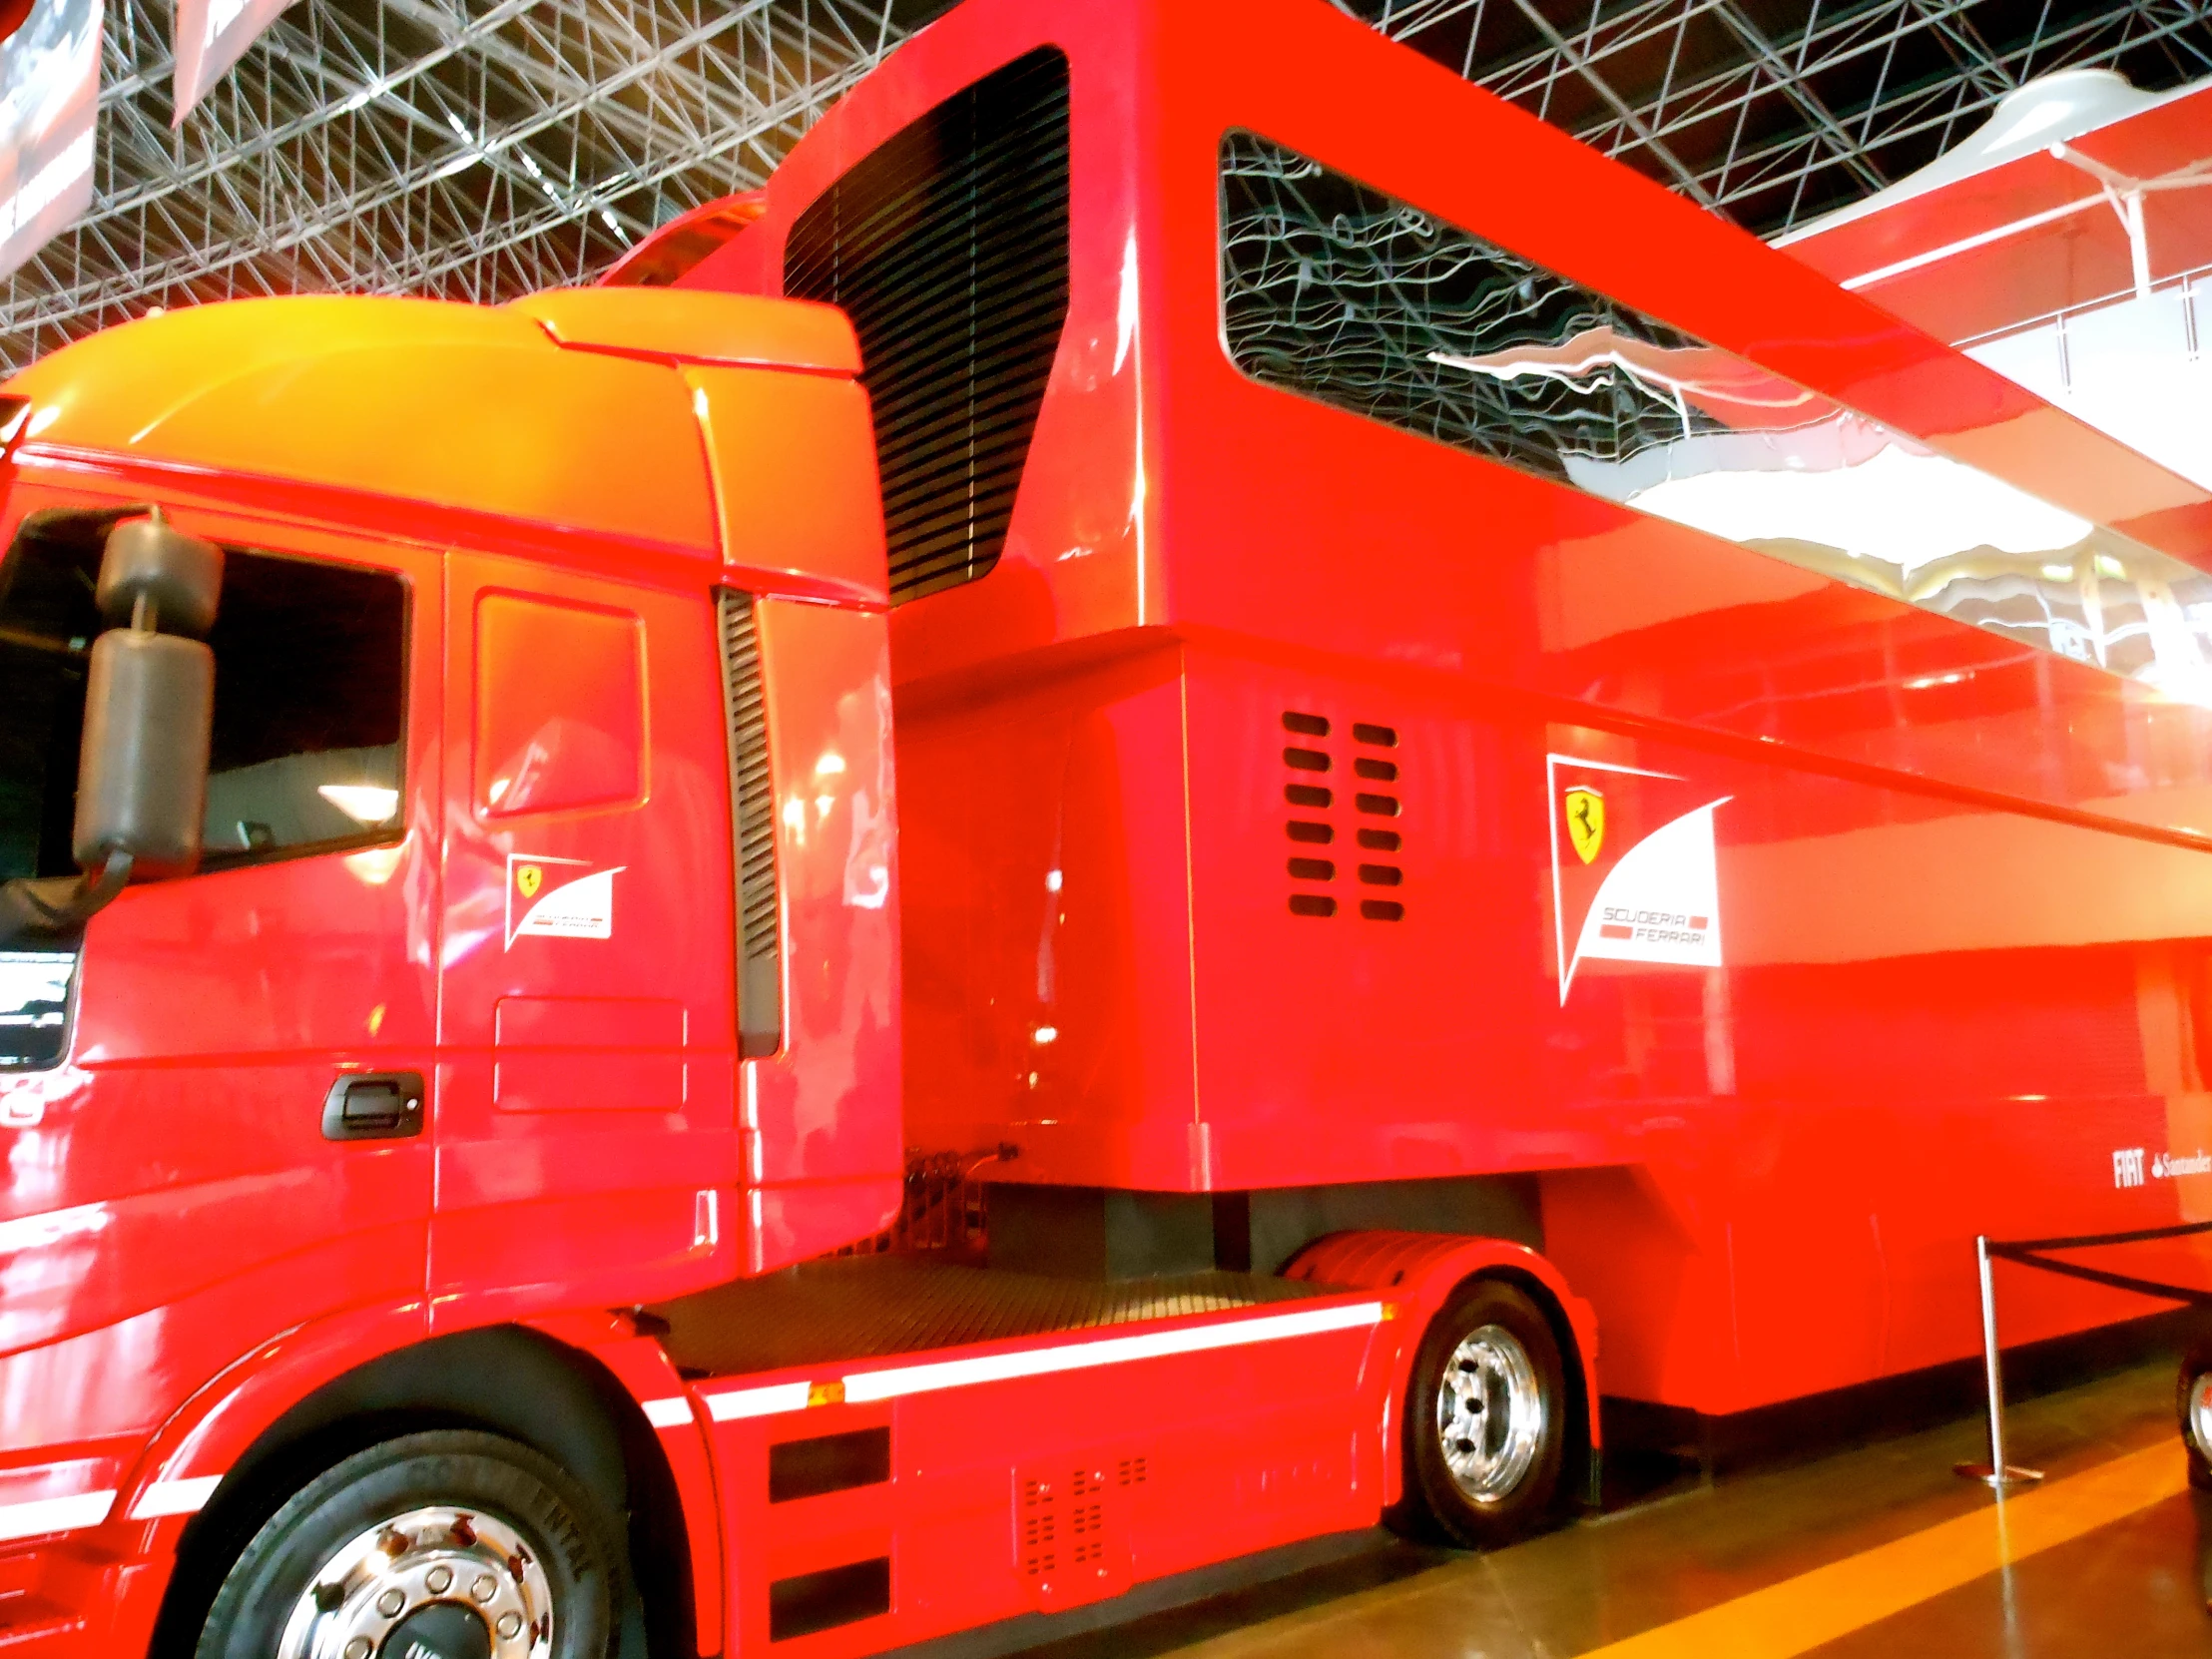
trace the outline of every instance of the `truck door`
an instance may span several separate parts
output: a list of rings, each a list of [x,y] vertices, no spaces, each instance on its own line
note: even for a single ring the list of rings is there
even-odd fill
[[[342,1309],[421,1309],[431,1174],[421,1081],[432,1071],[438,722],[406,717],[437,708],[441,619],[436,558],[379,544],[180,511],[179,522],[226,545],[227,569],[217,626],[213,769],[200,873],[126,889],[72,945],[21,938],[0,950],[0,1449],[16,1452],[142,1433],[194,1389],[280,1332]],[[86,646],[100,622],[89,600],[110,515],[82,509],[32,517],[0,565],[0,876],[67,873]]]
[[[454,552],[448,564],[449,683],[438,1198],[431,1281],[439,1320],[552,1306],[637,1303],[710,1284],[735,1264],[736,1126],[731,813],[719,669],[707,572],[695,591],[674,593],[485,556]]]

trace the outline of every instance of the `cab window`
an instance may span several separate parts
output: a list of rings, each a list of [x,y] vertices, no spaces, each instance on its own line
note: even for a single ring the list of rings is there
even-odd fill
[[[203,868],[215,869],[266,858],[390,838],[400,833],[407,593],[402,579],[386,572],[228,547],[222,602],[209,642],[216,655],[216,695]],[[71,875],[70,839],[89,651],[102,624],[92,599],[103,540],[114,513],[56,513],[28,519],[0,570],[0,877]]]

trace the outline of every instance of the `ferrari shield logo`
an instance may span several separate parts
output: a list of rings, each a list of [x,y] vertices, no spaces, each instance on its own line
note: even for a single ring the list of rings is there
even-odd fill
[[[595,869],[589,860],[538,854],[509,854],[507,860],[506,947],[528,937],[608,941],[613,936],[615,879],[627,866]]]
[[[1640,966],[1723,967],[1716,813],[1732,799],[1697,779],[1556,753],[1546,757],[1553,921],[1562,1005],[1579,970],[1600,962],[1608,974]]]
[[[1565,791],[1564,799],[1567,828],[1572,846],[1584,864],[1592,862],[1601,850],[1605,830],[1605,808],[1602,794],[1594,788],[1578,786]]]

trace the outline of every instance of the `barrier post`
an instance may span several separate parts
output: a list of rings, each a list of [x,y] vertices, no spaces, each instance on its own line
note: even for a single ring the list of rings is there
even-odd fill
[[[2008,1487],[2040,1481],[2044,1474],[2037,1470],[2007,1464],[2005,1453],[2002,1382],[1991,1266],[1986,1235],[1975,1238],[1978,1273],[1987,1396],[1988,1463],[1961,1463],[1954,1465],[1954,1473],[1986,1483],[2001,1494]]]

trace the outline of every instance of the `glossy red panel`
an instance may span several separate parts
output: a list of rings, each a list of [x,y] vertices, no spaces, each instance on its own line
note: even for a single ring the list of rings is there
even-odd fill
[[[741,1260],[729,809],[719,669],[706,584],[682,594],[457,552],[446,561],[451,640],[446,822],[437,1147],[440,1198],[429,1273],[441,1323],[595,1302],[626,1305],[706,1284]],[[517,810],[486,810],[511,744],[546,751],[548,798],[525,792]],[[582,735],[579,770],[564,775],[547,731]]]
[[[674,362],[731,365],[766,365],[847,378],[859,371],[858,349],[849,320],[832,307],[615,285],[556,289],[527,296],[504,307],[536,320],[555,341],[574,348],[660,358]]]
[[[1187,831],[1178,648],[1141,634],[1125,637],[1125,655],[1096,653],[1036,686],[1010,687],[987,699],[902,689],[898,738],[903,791],[908,1132],[919,1146],[980,1149],[1011,1141],[1019,1150],[1004,1172],[1022,1179],[1178,1185],[1192,1179],[1195,1071],[1188,961],[1192,891],[1175,871]]]
[[[714,1422],[711,1432],[728,1537],[759,1542],[734,1554],[730,1644],[741,1654],[767,1645],[772,1581],[888,1555],[890,1611],[777,1646],[818,1656],[866,1654],[1014,1615],[1081,1605],[1127,1586],[1307,1536],[1373,1524],[1382,1507],[1382,1427],[1396,1358],[1398,1328],[1387,1323],[1201,1354],[1184,1354],[1044,1376],[931,1389],[882,1402],[835,1404]],[[770,1501],[769,1448],[781,1442],[886,1427],[890,1436],[891,1480],[798,1500]],[[988,1344],[960,1356],[1017,1354],[1034,1344]],[[744,1380],[750,1388],[785,1381],[782,1375]]]
[[[875,485],[876,461],[867,397],[853,381],[825,375],[802,376],[756,369],[701,367],[687,369],[716,492],[729,583],[750,591],[785,591],[796,577],[812,587],[827,587],[848,600],[882,603],[886,593],[882,514]]]
[[[772,1255],[765,1239],[752,1266],[759,1272],[851,1241],[855,1200],[864,1194],[888,1196],[903,1167],[897,1102],[900,1061],[898,907],[901,884],[884,622],[881,614],[764,599],[756,610],[765,685],[782,936],[786,941],[783,994],[784,1040],[778,1054],[744,1061],[748,1179],[765,1186],[790,1188],[777,1203],[782,1229]],[[821,1222],[808,1222],[809,1190],[820,1183]],[[865,1232],[888,1223],[888,1205]]]
[[[432,1071],[436,965],[419,907],[435,904],[439,738],[433,724],[406,744],[399,828],[389,844],[276,858],[129,890],[91,923],[82,949],[69,1057],[57,1070],[0,1076],[0,1229],[6,1232],[10,1273],[0,1308],[0,1444],[19,1451],[101,1435],[150,1432],[182,1401],[270,1335],[328,1311],[377,1298],[419,1299],[432,1164],[424,1141],[332,1142],[321,1135],[324,1097],[344,1070]],[[406,696],[415,707],[436,707],[441,668],[438,561],[411,549],[219,515],[179,513],[193,532],[292,555],[393,571],[410,588]],[[16,488],[8,522],[37,507],[110,503]]]
[[[1790,255],[1942,340],[1966,340],[2131,291],[2135,274],[2121,201],[2105,190],[2105,180],[2183,180],[2212,153],[2212,91],[2197,90],[2065,142],[2065,157],[2041,148],[1991,169],[1900,201],[1832,218],[1783,243]],[[2212,224],[2190,190],[2153,187],[2141,197],[2147,275],[2161,283],[2212,263]]]
[[[489,818],[633,804],[644,794],[646,759],[642,623],[634,613],[580,609],[510,593],[485,593],[476,606],[475,703],[476,809]]]
[[[391,500],[467,508],[710,555],[715,546],[712,506],[686,390],[669,364],[601,352],[559,350],[535,321],[515,311],[424,300],[307,295],[183,307],[94,335],[49,356],[8,383],[38,406],[39,442],[234,474],[360,490]]]

